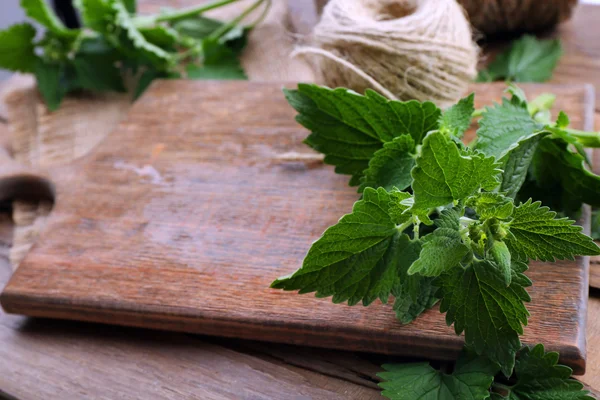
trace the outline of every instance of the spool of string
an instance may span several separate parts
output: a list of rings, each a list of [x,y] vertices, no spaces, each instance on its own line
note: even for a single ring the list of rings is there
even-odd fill
[[[407,100],[412,99],[432,101],[443,107],[453,103],[465,93],[467,86],[475,77],[478,52],[477,47],[473,42],[470,26],[461,7],[453,0],[330,0],[323,10],[321,19],[304,45],[297,48],[294,53],[310,56],[325,83],[331,87],[345,86],[362,94],[369,87],[391,99]]]
[[[488,35],[499,35],[505,33],[531,32],[550,28],[559,23],[566,20],[570,17],[577,0],[457,0],[465,9],[474,28],[478,31]]]

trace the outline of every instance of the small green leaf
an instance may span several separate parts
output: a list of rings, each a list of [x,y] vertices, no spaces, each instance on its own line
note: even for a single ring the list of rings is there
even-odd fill
[[[439,120],[439,129],[440,131],[449,133],[460,138],[462,138],[464,134],[469,127],[472,119],[472,115],[474,111],[474,93],[471,93],[470,95],[462,99],[456,104],[444,111]]]
[[[511,254],[505,242],[499,241],[494,241],[489,251],[491,258],[494,262],[493,265],[496,266],[499,272],[500,276],[502,276],[507,287],[510,285],[511,281],[512,274],[511,263]]]
[[[501,104],[496,104],[492,107],[486,107],[486,111],[479,122],[479,128],[477,131],[477,143],[475,148],[488,156],[492,156],[499,160],[520,144],[518,143],[537,134],[543,129],[543,125],[539,124],[533,120],[524,104],[516,104],[504,98]]]
[[[512,254],[517,255],[522,259],[532,259],[544,261],[555,261],[555,259],[572,259],[578,255],[600,255],[600,248],[587,236],[581,233],[582,228],[567,218],[556,218],[556,212],[550,211],[549,207],[541,207],[541,202],[534,202],[530,200],[517,206],[513,214],[513,218],[509,225],[510,233],[506,240]]]
[[[378,385],[383,389],[382,396],[392,400],[413,400],[417,399],[430,400],[481,400],[486,399],[490,396],[489,389],[498,368],[483,357],[479,357],[463,352],[459,358],[452,374],[447,374],[434,369],[427,363],[399,364],[386,364],[382,366],[385,371],[378,374],[384,381]]]
[[[7,29],[0,31],[0,68],[7,69],[12,71],[27,72],[33,72],[36,61],[36,56],[34,52],[34,47],[33,40],[36,34],[35,28],[30,24],[25,23],[21,24],[16,24],[11,26]]]
[[[565,113],[562,111],[560,111],[556,122],[556,126],[559,128],[565,128],[569,126],[570,122],[570,120],[566,113]]]
[[[510,376],[512,372],[516,353],[521,347],[519,337],[523,332],[522,325],[526,325],[529,314],[523,303],[531,300],[524,288],[532,283],[522,274],[523,270],[514,271],[511,284],[507,287],[503,278],[488,260],[477,260],[466,268],[455,268],[438,278],[436,283],[440,288],[441,299],[440,312],[446,312],[446,321],[449,325],[454,324],[456,335],[465,332],[465,344],[479,354],[484,355],[499,365],[506,376]],[[518,267],[527,267],[522,264],[512,264]]]
[[[555,352],[545,352],[543,344],[539,344],[532,348],[526,346],[519,352],[515,366],[516,382],[509,390],[508,396],[496,395],[496,399],[521,400],[590,400],[594,399],[579,381],[570,379],[572,372],[571,368],[558,364],[559,354]]]
[[[459,265],[459,262],[469,253],[469,248],[463,242],[460,233],[456,230],[445,228],[438,228],[432,233],[424,237],[419,259],[412,264],[408,271],[409,276],[417,273],[424,276],[435,277]]]
[[[482,154],[461,152],[453,141],[441,132],[433,131],[425,138],[421,151],[421,155],[417,158],[416,165],[412,172],[414,181],[412,186],[415,198],[414,209],[422,209],[443,206],[455,201],[468,197],[481,188],[485,190],[491,190],[499,184],[498,177],[501,171],[496,169],[497,165],[493,158],[486,158]]]
[[[64,25],[45,0],[21,0],[21,6],[28,17],[36,21],[48,30],[57,35],[74,36],[78,35],[78,30],[71,30],[65,27]]]
[[[396,189],[392,189],[389,193],[390,197],[390,202],[388,206],[388,212],[394,224],[401,224],[407,221],[412,218],[412,214],[406,212],[412,205],[414,201],[411,194],[404,192],[402,192]]]
[[[535,36],[525,35],[514,42],[509,49],[499,54],[493,62],[489,65],[487,69],[480,71],[478,81],[491,81],[503,79],[511,81],[524,82],[544,82],[550,79],[554,69],[563,52],[561,44],[559,40],[538,40]]]
[[[65,68],[63,65],[55,64],[50,64],[38,59],[35,66],[35,75],[38,89],[42,95],[49,110],[54,111],[59,107],[67,91],[66,85],[64,81]]]
[[[344,215],[336,225],[327,229],[321,238],[314,243],[305,258],[302,267],[291,275],[279,278],[270,287],[287,290],[297,290],[301,293],[317,292],[316,297],[333,296],[332,302],[337,303],[347,301],[350,306],[362,301],[366,306],[378,298],[383,302],[387,301],[393,287],[398,283],[399,275],[398,270],[404,264],[415,261],[409,255],[415,252],[405,250],[415,245],[406,234],[399,233],[388,212],[388,206],[391,199],[389,193],[382,188],[377,189],[367,188],[363,194],[363,199],[355,203],[351,214]]]
[[[513,200],[499,193],[487,192],[481,192],[472,197],[467,200],[466,205],[474,209],[479,216],[479,218],[483,220],[491,218],[506,219],[512,215],[514,207]]]
[[[389,191],[394,187],[400,190],[404,190],[411,185],[412,181],[411,171],[415,164],[415,159],[413,153],[415,150],[415,143],[410,135],[401,135],[384,144],[383,148],[375,152],[369,163],[369,167],[364,172],[361,185],[357,191],[362,192],[366,187],[371,187],[375,188],[382,187]]]

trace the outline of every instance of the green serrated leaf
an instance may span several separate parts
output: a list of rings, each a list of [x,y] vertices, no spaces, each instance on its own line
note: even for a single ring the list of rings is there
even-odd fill
[[[417,159],[415,167],[412,171],[415,202],[414,209],[422,209],[443,206],[454,201],[468,197],[481,188],[485,190],[491,190],[499,184],[498,177],[501,171],[496,169],[497,165],[493,158],[486,158],[482,154],[470,153],[461,153],[455,143],[440,131],[433,131],[424,140],[420,155]]]
[[[78,30],[71,30],[64,26],[64,25],[51,8],[45,0],[21,0],[21,6],[28,17],[36,21],[48,30],[57,35],[74,36],[78,35]]]
[[[383,148],[375,152],[369,163],[369,167],[364,171],[362,181],[358,191],[363,192],[365,188],[370,187],[376,188],[382,187],[389,191],[393,188],[403,190],[410,186],[412,182],[411,171],[415,164],[415,158],[413,153],[415,150],[415,143],[410,135],[401,135],[384,144]]]
[[[537,134],[543,129],[544,126],[534,121],[527,110],[526,106],[522,104],[516,104],[504,98],[501,104],[496,104],[492,107],[486,107],[486,111],[479,122],[479,128],[477,131],[477,142],[475,148],[488,156],[492,156],[499,160],[519,145],[519,143]]]
[[[114,19],[114,13],[110,6],[111,2],[110,0],[74,0],[73,3],[74,7],[80,12],[84,25],[98,32],[104,32],[106,28],[107,18],[110,20]]]
[[[364,170],[368,168],[368,163],[374,153],[395,137],[408,133],[416,144],[420,143],[425,134],[432,129],[436,129],[440,111],[433,103],[412,101],[406,102],[390,101],[373,91],[369,91],[363,96],[346,89],[331,89],[315,85],[299,84],[297,90],[284,90],[288,101],[300,114],[295,118],[300,124],[313,132],[305,141],[309,146],[325,155],[325,163],[336,166],[336,173],[352,175],[351,185],[359,184]]]
[[[559,353],[553,352],[545,352],[543,344],[539,344],[532,348],[526,347],[519,351],[515,367],[516,383],[509,390],[507,396],[498,395],[493,398],[513,400],[549,400],[593,400],[593,398],[580,382],[570,379],[572,372],[571,368],[558,364]]]
[[[444,111],[439,120],[439,129],[440,131],[449,133],[457,137],[462,138],[465,131],[469,128],[474,110],[474,93],[471,93],[470,95],[462,99],[456,104]]]
[[[540,202],[534,202],[530,200],[516,207],[509,225],[510,233],[506,240],[512,254],[518,255],[520,259],[529,258],[544,261],[555,261],[555,259],[572,259],[578,255],[600,255],[600,248],[587,236],[581,233],[582,228],[567,218],[556,218],[556,212],[550,211],[549,207],[542,207]]]
[[[499,54],[492,63],[490,63],[487,69],[480,71],[478,81],[492,81],[501,79],[519,82],[544,82],[550,79],[553,71],[563,53],[561,44],[559,40],[538,40],[535,36],[529,35],[525,35],[514,42],[509,49]]]
[[[399,233],[388,212],[388,206],[391,200],[390,194],[382,188],[377,189],[368,188],[364,191],[362,200],[356,202],[351,213],[342,217],[338,223],[325,231],[322,237],[313,244],[304,260],[302,267],[291,275],[280,278],[273,282],[271,287],[287,290],[297,290],[301,293],[317,292],[318,297],[333,296],[333,302],[338,303],[347,301],[350,306],[362,301],[366,306],[379,297],[385,303],[399,277],[398,270],[402,264],[415,261],[412,259],[406,260],[408,252],[403,251],[413,245],[407,235]]]
[[[499,193],[489,192],[481,192],[472,197],[467,200],[466,205],[474,209],[479,216],[479,218],[483,220],[491,218],[506,219],[511,216],[514,208],[513,200]]]
[[[456,230],[445,228],[438,228],[432,233],[426,236],[422,240],[422,249],[420,253],[419,259],[412,264],[408,271],[409,276],[417,273],[424,276],[435,277],[453,268],[458,266],[460,261],[468,254],[469,248],[463,242],[460,233]]]
[[[448,325],[454,324],[455,333],[459,334],[464,331],[466,345],[499,365],[506,376],[510,376],[512,372],[516,353],[521,347],[519,337],[523,332],[522,325],[526,325],[529,314],[523,303],[531,300],[524,288],[532,283],[519,271],[515,271],[510,286],[506,286],[503,278],[488,260],[477,260],[466,268],[455,268],[446,274],[440,276],[436,282],[440,287],[441,306],[440,311],[445,312]]]
[[[483,357],[479,357],[463,352],[459,358],[453,374],[447,374],[434,369],[427,363],[399,364],[386,364],[382,366],[385,371],[378,374],[384,381],[378,385],[383,389],[382,395],[392,400],[413,400],[417,399],[430,400],[481,400],[489,398],[489,389],[493,381],[494,376],[498,368]]]
[[[16,24],[11,26],[7,29],[0,31],[0,68],[7,69],[12,71],[27,72],[33,72],[36,61],[36,56],[34,52],[34,47],[33,40],[36,34],[35,28],[30,24],[25,23],[21,24]]]
[[[132,20],[131,16],[127,10],[124,4],[117,0],[112,0],[111,8],[114,13],[114,23],[124,31],[119,35],[117,46],[124,47],[131,52],[137,52],[141,56],[145,58],[153,64],[162,66],[169,63],[172,59],[172,55],[161,48],[148,41],[136,27]],[[105,25],[103,33],[111,34],[109,26]]]
[[[107,41],[126,56],[130,58],[135,59],[142,64],[149,63],[162,70],[166,68],[173,60],[173,55],[147,40],[136,26],[125,4],[120,0],[77,0],[74,4],[80,11],[85,24],[90,28],[103,34]]]

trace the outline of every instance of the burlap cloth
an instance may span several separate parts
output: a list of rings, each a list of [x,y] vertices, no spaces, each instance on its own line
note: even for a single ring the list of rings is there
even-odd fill
[[[16,74],[0,88],[0,140],[0,144],[7,146],[15,161],[28,166],[43,167],[68,163],[86,154],[111,132],[126,115],[131,103],[128,96],[115,94],[70,96],[66,98],[58,111],[48,112],[37,91],[33,77]],[[314,5],[311,0],[285,0],[273,0],[273,5],[264,22],[251,33],[248,45],[242,58],[242,63],[250,80],[257,81],[314,81],[314,75],[309,65],[297,58],[289,58],[296,35],[305,32],[314,21]],[[15,270],[35,241],[53,207],[49,202],[32,203],[18,200],[13,201],[13,218],[15,225],[13,244],[10,255],[11,264]],[[141,13],[156,12],[161,6],[182,7],[198,4],[199,0],[171,1],[143,0],[138,2]],[[233,8],[218,10],[215,16],[237,15],[242,7],[239,3]]]

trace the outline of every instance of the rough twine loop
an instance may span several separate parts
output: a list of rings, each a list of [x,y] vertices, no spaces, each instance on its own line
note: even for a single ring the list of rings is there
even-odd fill
[[[453,0],[331,0],[325,7],[320,21],[313,31],[308,44],[297,48],[293,54],[311,55],[326,84],[331,87],[345,86],[362,94],[366,88],[373,88],[390,99],[432,101],[443,107],[453,103],[465,93],[467,86],[475,77],[478,51],[473,41],[470,27],[461,7]]]

